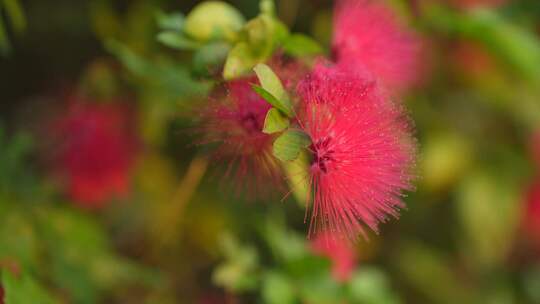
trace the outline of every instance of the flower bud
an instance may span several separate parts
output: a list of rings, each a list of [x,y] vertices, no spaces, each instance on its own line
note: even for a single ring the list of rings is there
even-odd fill
[[[184,26],[184,32],[196,40],[204,42],[214,39],[234,40],[236,34],[242,27],[245,21],[244,18],[238,10],[225,2],[217,1],[206,1],[196,6],[187,17]]]

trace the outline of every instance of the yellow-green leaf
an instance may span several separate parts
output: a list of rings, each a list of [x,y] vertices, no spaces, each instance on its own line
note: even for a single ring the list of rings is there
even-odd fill
[[[297,130],[288,130],[276,139],[273,145],[273,150],[274,156],[283,161],[291,161],[297,159],[302,149],[307,148],[311,144],[311,140],[309,136],[305,133],[301,131]]]
[[[199,41],[205,42],[214,39],[224,39],[230,41],[234,40],[237,34],[242,28],[245,22],[244,18],[238,10],[229,4],[221,1],[205,1],[195,7],[186,18],[184,25],[184,32],[191,37]]]
[[[280,111],[275,108],[271,108],[267,113],[264,123],[263,132],[267,134],[270,134],[282,131],[286,129],[289,125],[289,119],[281,114]]]

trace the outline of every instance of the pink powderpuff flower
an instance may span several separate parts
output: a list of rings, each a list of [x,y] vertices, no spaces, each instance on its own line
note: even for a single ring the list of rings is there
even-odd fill
[[[66,184],[70,195],[74,202],[82,207],[93,209],[103,207],[112,197],[125,197],[129,191],[129,175],[135,156],[136,146],[129,113],[126,108],[115,104],[92,104],[80,97],[73,97],[67,111],[64,115],[53,122],[52,133],[55,144],[55,169],[62,180]]]
[[[529,188],[526,194],[526,205],[524,209],[523,220],[522,224],[524,232],[527,238],[532,245],[536,248],[540,249],[540,180],[536,180]]]
[[[264,195],[273,187],[280,188],[283,184],[279,163],[272,153],[272,143],[275,137],[262,132],[266,115],[271,105],[254,92],[251,85],[257,83],[257,79],[252,77],[229,81],[225,84],[227,92],[225,96],[220,96],[211,99],[209,104],[201,113],[200,118],[202,126],[198,130],[203,133],[202,143],[215,143],[219,145],[214,154],[216,159],[228,161],[228,167],[224,177],[233,181],[236,186],[236,193],[245,190],[250,194]]]
[[[311,241],[311,250],[317,255],[329,258],[332,263],[332,275],[335,280],[339,282],[345,282],[349,280],[357,265],[357,258],[355,250],[349,241],[341,238],[337,238],[330,233],[322,233]]]
[[[380,0],[337,0],[334,18],[334,30],[332,46],[336,62],[341,66],[365,73],[370,73],[385,85],[389,90],[401,91],[417,84],[422,73],[423,67],[421,63],[422,57],[422,42],[418,35],[407,29],[398,19],[395,13]]]
[[[376,232],[379,223],[387,220],[388,216],[398,217],[398,209],[405,207],[400,198],[402,190],[412,190],[412,169],[415,162],[416,146],[412,137],[409,120],[400,107],[393,103],[380,92],[375,81],[336,68],[319,65],[314,69],[313,73],[299,84],[298,91],[301,98],[301,107],[299,124],[311,139],[312,144],[309,148],[312,158],[309,177],[313,192],[310,228],[310,234],[321,230],[334,232],[355,239],[359,232],[365,236],[364,229],[365,225]]]

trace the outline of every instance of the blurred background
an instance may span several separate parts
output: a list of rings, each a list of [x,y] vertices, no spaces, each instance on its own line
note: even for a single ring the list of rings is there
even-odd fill
[[[416,190],[404,197],[408,207],[398,219],[383,225],[381,233],[348,248],[334,248],[329,255],[306,238],[305,209],[290,196],[282,202],[280,194],[252,200],[233,195],[221,175],[226,165],[211,161],[206,147],[198,145],[193,130],[193,113],[206,99],[212,84],[204,75],[208,56],[195,52],[174,50],[155,39],[161,28],[174,27],[180,13],[186,15],[200,0],[160,0],[28,1],[0,0],[0,303],[65,303],[494,303],[540,303],[540,2],[536,0],[393,0],[388,4],[421,35],[427,45],[426,74],[421,84],[402,98],[416,126],[419,149]],[[312,35],[330,54],[333,2],[326,0],[277,0],[277,16],[294,31]],[[228,1],[248,19],[259,14],[258,0]],[[336,275],[336,264],[345,263],[345,276]]]

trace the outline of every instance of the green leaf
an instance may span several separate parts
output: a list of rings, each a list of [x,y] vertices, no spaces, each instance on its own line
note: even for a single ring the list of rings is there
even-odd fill
[[[288,118],[283,116],[279,110],[275,108],[271,108],[267,113],[266,117],[264,122],[263,133],[270,134],[283,131],[284,130],[289,127],[289,120]]]
[[[309,37],[305,35],[299,34],[293,34],[287,37],[283,43],[283,48],[286,53],[290,55],[298,57],[312,55],[322,54],[324,51],[322,47],[316,41]]]
[[[10,271],[2,271],[1,274],[2,284],[1,284],[4,289],[5,294],[3,303],[8,304],[12,304],[33,303],[46,304],[59,303],[52,298],[48,293],[46,289],[26,273],[23,273],[18,276],[13,275]]]
[[[229,52],[230,48],[229,44],[222,42],[214,42],[206,45],[197,50],[193,57],[193,66],[195,74],[200,75],[206,76],[217,70],[223,64],[226,59]]]
[[[299,267],[300,280],[299,292],[302,298],[302,303],[322,304],[333,303],[359,303],[357,302],[346,302],[345,297],[344,290],[341,286],[330,274],[330,261],[321,257],[310,256],[310,257],[297,261],[295,267]]]
[[[525,292],[532,301],[530,303],[540,303],[540,264],[535,264],[528,268],[523,275],[524,276],[523,281],[524,288]]]
[[[157,34],[157,40],[163,44],[169,47],[181,50],[189,50],[196,49],[201,46],[196,42],[190,39],[175,31],[165,31]]]
[[[391,258],[398,268],[397,270],[402,280],[410,284],[411,288],[426,297],[427,303],[483,303],[476,298],[474,290],[471,290],[470,285],[463,281],[462,277],[455,272],[454,260],[452,260],[443,253],[422,243],[414,241],[409,240],[397,245],[396,249],[392,252],[395,256]]]
[[[221,245],[223,253],[226,259],[223,263],[216,268],[212,275],[212,279],[216,285],[221,286],[231,291],[241,291],[250,290],[256,287],[257,278],[255,272],[258,266],[258,254],[254,247],[241,245],[238,240],[233,236],[227,233],[221,236]]]
[[[24,12],[18,0],[3,0],[4,7],[7,15],[10,19],[13,26],[13,29],[17,32],[23,32],[26,27],[26,20]]]
[[[401,303],[398,297],[394,294],[390,288],[387,276],[378,269],[366,266],[354,274],[349,283],[349,291],[355,303],[374,304],[396,304]]]
[[[272,40],[273,38],[274,47],[276,47],[281,44],[288,38],[290,34],[289,29],[288,29],[286,24],[277,19],[273,19],[273,27]]]
[[[97,303],[102,302],[103,293],[133,283],[141,284],[156,285],[159,278],[154,272],[115,253],[103,228],[95,219],[88,215],[69,210],[57,208],[40,209],[39,226],[40,236],[48,258],[50,280],[70,296],[74,303]]]
[[[262,63],[255,66],[254,70],[260,82],[262,87],[275,97],[280,100],[288,100],[288,96],[279,78],[272,70],[268,65]]]
[[[467,256],[472,265],[479,268],[488,269],[501,264],[514,247],[513,239],[520,223],[521,211],[519,205],[515,203],[520,200],[520,194],[521,185],[519,177],[509,173],[504,168],[500,167],[495,170],[484,169],[466,173],[467,177],[463,178],[461,187],[457,190],[456,204],[458,216],[464,229],[461,239],[463,243],[463,248],[467,248]]]
[[[156,17],[158,25],[162,30],[166,30],[177,31],[179,32],[182,31],[185,20],[185,18],[182,13],[177,13],[167,14],[163,12],[159,11],[156,13]]]
[[[0,17],[0,54],[5,55],[9,54],[11,50],[11,45],[8,38],[2,18],[1,14]]]
[[[273,145],[273,152],[275,156],[279,159],[283,161],[291,161],[297,159],[302,149],[307,148],[311,144],[311,140],[309,136],[305,133],[301,131],[297,130],[288,130],[276,139]]]
[[[195,40],[205,42],[214,39],[224,39],[230,41],[234,40],[241,29],[245,22],[244,18],[238,10],[229,4],[221,1],[206,1],[199,4],[190,12],[185,21],[184,26],[184,32]]]
[[[252,89],[261,97],[266,101],[279,110],[284,113],[288,115],[286,116],[292,117],[293,115],[292,110],[288,109],[283,103],[266,90],[261,87],[257,85],[252,85]]]
[[[266,304],[282,304],[295,303],[295,298],[293,286],[293,282],[283,274],[275,271],[270,271],[264,276],[263,281],[262,292],[262,296]]]
[[[278,76],[272,71],[270,67],[264,64],[259,64],[255,66],[254,70],[261,84],[261,87],[275,98],[278,102],[278,104],[274,106],[285,113],[288,117],[293,117],[294,115],[290,101],[289,97],[282,84]]]
[[[492,52],[512,66],[517,71],[530,80],[536,82],[540,81],[540,43],[534,33],[507,20],[500,14],[494,10],[480,9],[471,11],[466,14],[458,13],[453,12],[440,5],[434,4],[435,5],[426,6],[425,17],[431,26],[441,31],[459,35],[476,41],[484,44]]]
[[[223,71],[223,78],[226,80],[234,79],[243,75],[250,72],[253,67],[262,60],[253,54],[248,44],[244,42],[239,42],[241,43],[236,44],[233,48],[229,53],[227,57]]]
[[[268,58],[272,53],[274,49],[274,27],[275,19],[270,17],[266,15],[259,15],[259,16],[251,20],[245,25],[244,30],[245,36],[252,52],[254,52],[258,56],[263,59]]]
[[[272,16],[275,14],[275,4],[273,0],[261,0],[259,4],[259,8],[261,12],[261,13]]]
[[[3,149],[0,149],[0,193],[14,195],[20,198],[34,198],[38,189],[42,186],[37,182],[37,177],[29,167],[29,163],[28,158],[34,146],[33,139],[27,134],[20,132],[9,138],[0,138],[0,145]]]
[[[146,58],[141,56],[126,46],[114,40],[109,40],[106,44],[107,49],[116,56],[129,71],[136,76],[146,80],[150,88],[175,99],[180,98],[188,98],[194,96],[201,96],[206,94],[210,88],[210,84],[203,82],[194,80],[190,75],[189,71],[186,70],[185,66],[171,61],[164,58],[158,62],[153,62]]]
[[[274,209],[265,219],[265,223],[263,231],[263,236],[268,244],[273,256],[280,261],[290,262],[292,264],[298,264],[297,261],[302,260],[310,254],[306,246],[305,237],[292,230],[287,228],[282,210]]]
[[[19,265],[25,268],[37,267],[39,260],[39,256],[38,254],[40,246],[39,242],[40,238],[38,229],[33,225],[31,216],[14,208],[6,208],[5,212],[0,219],[2,223],[0,230],[0,239],[2,240],[0,243],[0,260],[16,260]],[[15,202],[9,202],[13,204]]]
[[[301,152],[299,156],[294,161],[288,162],[284,162],[283,165],[284,169],[290,189],[292,189],[292,193],[301,207],[306,208],[308,201],[310,191],[309,178],[309,172],[310,166],[308,158],[307,153]]]

